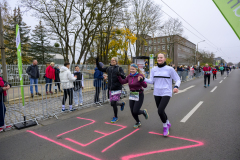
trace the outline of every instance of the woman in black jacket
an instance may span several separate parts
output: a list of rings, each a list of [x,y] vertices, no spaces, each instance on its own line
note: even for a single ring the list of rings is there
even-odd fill
[[[4,81],[2,77],[0,77],[0,132],[7,128],[9,128],[12,126],[5,126],[5,122],[4,122],[6,110],[6,108],[4,104],[4,99],[6,98],[7,94],[7,90],[9,90],[11,86],[11,84],[7,83],[9,82]]]
[[[98,58],[96,60],[97,67],[99,71],[106,72],[108,75],[108,85],[109,95],[112,108],[113,106],[114,116],[111,122],[112,123],[116,123],[118,120],[118,110],[117,106],[121,106],[121,111],[123,111],[124,110],[125,102],[120,103],[118,102],[120,99],[122,89],[122,85],[119,81],[117,76],[118,72],[120,72],[123,79],[127,78],[126,77],[122,68],[117,65],[118,61],[118,59],[117,57],[113,57],[111,60],[111,62],[110,66],[103,68],[101,67],[99,63]]]
[[[55,71],[55,78],[54,83],[55,81],[55,86],[58,86],[59,92],[63,92],[62,91],[60,88],[60,80],[59,73],[60,75],[60,70],[58,65],[57,65],[54,67]],[[56,94],[57,93],[57,89],[55,89]]]

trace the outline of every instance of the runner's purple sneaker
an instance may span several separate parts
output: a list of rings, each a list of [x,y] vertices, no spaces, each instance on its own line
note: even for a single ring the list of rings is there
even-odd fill
[[[169,130],[171,126],[170,122],[168,125],[167,123],[168,130]]]
[[[169,132],[168,127],[163,127],[163,136],[168,136],[169,134]]]

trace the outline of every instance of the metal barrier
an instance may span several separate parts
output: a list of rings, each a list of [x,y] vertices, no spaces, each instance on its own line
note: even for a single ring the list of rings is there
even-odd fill
[[[178,74],[182,82],[188,81],[195,78],[199,78],[203,76],[203,72],[195,71],[196,70],[191,70],[189,71],[177,71]]]

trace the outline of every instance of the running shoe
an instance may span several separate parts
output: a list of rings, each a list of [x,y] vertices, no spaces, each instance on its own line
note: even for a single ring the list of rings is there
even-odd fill
[[[208,83],[208,88],[210,86]]]
[[[169,135],[169,131],[168,127],[163,127],[163,136],[168,136]]]
[[[73,108],[69,110],[71,112],[77,110]]]
[[[168,130],[169,130],[171,126],[170,121],[168,125],[167,123]]]
[[[121,109],[121,111],[123,111],[125,106],[125,102],[122,102]]]
[[[203,86],[206,88],[206,85]]]
[[[0,132],[4,131],[3,130],[2,126],[0,129]]]
[[[146,120],[147,119],[149,118],[149,113],[148,115],[147,109],[142,110],[144,111],[144,114],[143,114]]]
[[[142,123],[138,122],[132,127],[137,128],[138,128],[142,125],[140,124]]]
[[[111,123],[115,123],[119,120],[118,119],[117,117],[113,117],[112,121],[111,122]]]
[[[62,111],[60,112],[64,112],[68,110],[69,109],[62,109]]]

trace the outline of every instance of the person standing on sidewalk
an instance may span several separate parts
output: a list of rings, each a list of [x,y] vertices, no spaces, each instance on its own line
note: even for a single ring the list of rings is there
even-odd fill
[[[94,83],[95,91],[94,102],[95,104],[100,103],[99,96],[101,89],[103,81],[103,72],[98,69],[98,67],[95,68],[94,77]],[[102,69],[104,66],[105,65],[101,62],[99,62],[99,65]]]
[[[38,64],[37,60],[33,60],[32,66],[31,64],[27,69],[26,72],[29,76],[30,82],[30,90],[32,99],[34,97],[33,90],[33,84],[35,84],[35,87],[36,95],[41,96],[41,95],[38,91],[38,79],[40,76],[39,70],[38,67],[37,63]]]
[[[224,75],[224,68],[221,64],[221,67],[219,68],[221,72],[221,76]]]
[[[48,84],[49,86],[49,93],[53,94],[52,90],[51,92],[52,82],[53,78],[55,81],[55,71],[54,67],[55,63],[53,62],[51,62],[49,66],[46,68],[46,73],[45,71],[46,75],[45,73],[46,87],[46,94],[48,94]]]
[[[206,79],[208,79],[208,88],[210,85],[210,81],[211,69],[212,71],[211,66],[210,68],[208,64],[207,63],[203,69],[204,73],[204,86],[206,89]]]
[[[75,66],[75,70],[73,76],[76,76],[77,78],[75,82],[74,83],[74,87],[73,96],[75,104],[75,107],[78,107],[78,102],[80,102],[80,106],[84,105],[83,104],[83,98],[82,91],[84,88],[84,79],[83,75],[80,71],[80,67],[79,66]]]
[[[119,120],[118,117],[118,110],[117,106],[121,106],[121,111],[123,111],[124,110],[125,102],[119,103],[120,98],[122,90],[122,85],[119,81],[117,75],[118,72],[120,72],[122,73],[121,77],[124,79],[126,78],[124,72],[122,68],[117,65],[118,61],[118,59],[117,57],[113,57],[111,60],[111,62],[110,66],[103,68],[101,67],[99,63],[98,58],[96,58],[96,63],[97,67],[100,71],[105,72],[108,74],[108,85],[109,95],[112,108],[113,106],[114,116],[111,122],[111,123],[115,123]]]
[[[122,85],[128,83],[130,89],[130,93],[129,102],[130,107],[133,118],[136,120],[136,124],[132,127],[137,128],[141,127],[141,123],[139,119],[139,115],[142,115],[146,118],[144,119],[148,119],[149,116],[147,110],[148,109],[140,110],[142,106],[144,99],[144,89],[142,89],[147,87],[147,83],[142,81],[138,81],[138,78],[139,76],[144,77],[140,70],[136,64],[131,64],[130,69],[130,75],[129,75],[123,80],[121,77],[121,72],[119,72],[117,73],[119,81]]]
[[[4,104],[5,100],[6,102],[7,96],[7,90],[9,90],[11,86],[11,84],[7,83],[9,82],[4,81],[2,77],[0,77],[0,132],[1,132],[5,129],[13,127],[10,125],[6,126],[5,123],[4,119],[5,119],[6,108]]]
[[[149,75],[149,68],[148,63],[145,63],[145,67],[143,68],[145,72],[146,76],[147,79]]]
[[[60,70],[58,65],[57,65],[54,67],[55,71],[55,78],[54,83],[55,81],[55,86],[58,86],[59,92],[63,92],[62,91],[60,88],[60,79],[59,74],[60,76]],[[55,89],[56,94],[57,93],[57,89]]]
[[[70,111],[74,111],[73,107],[72,109],[73,94],[73,90],[74,86],[73,83],[77,78],[77,76],[73,76],[70,71],[69,68],[70,68],[70,64],[69,62],[65,62],[64,64],[65,65],[60,68],[60,79],[62,87],[62,88],[64,91],[64,93],[62,103],[62,111],[63,113],[66,109],[65,110],[65,105],[67,97],[68,95],[69,97],[69,109]]]
[[[163,124],[163,136],[168,136],[169,134],[169,130],[171,126],[167,115],[165,112],[165,110],[172,96],[172,92],[174,93],[178,93],[178,88],[180,87],[181,81],[179,76],[175,70],[173,68],[166,65],[166,58],[164,54],[160,53],[157,58],[157,63],[158,67],[152,69],[150,79],[147,79],[143,77],[139,76],[138,79],[140,82],[143,81],[148,82],[146,83],[153,84],[154,82],[154,92],[153,92],[155,99],[156,104],[158,109],[158,113]],[[173,91],[172,88],[172,79],[176,82]]]
[[[214,80],[214,76],[216,80],[217,79],[216,74],[217,76],[217,69],[215,68],[212,69],[213,77],[213,82]]]

